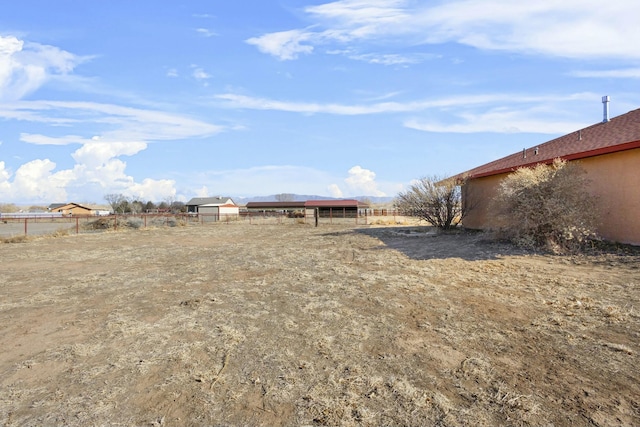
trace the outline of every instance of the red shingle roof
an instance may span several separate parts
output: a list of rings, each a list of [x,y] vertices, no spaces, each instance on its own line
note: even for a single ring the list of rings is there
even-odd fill
[[[357,207],[359,203],[358,200],[352,199],[347,199],[337,200],[332,199],[328,200],[309,200],[305,202],[305,207]]]
[[[352,207],[357,207],[364,204],[355,199],[328,199],[326,200],[310,200],[304,201],[276,202],[250,202],[245,205],[249,209],[276,209],[299,208],[329,207],[333,208]]]
[[[276,201],[272,201],[268,202],[249,202],[245,205],[249,209],[275,209],[298,208],[303,208],[305,203],[304,201],[288,201],[284,202]]]
[[[556,158],[561,158],[567,160],[574,160],[636,148],[640,148],[640,108],[616,117],[607,122],[599,123],[555,139],[494,161],[457,175],[456,178],[466,177],[471,178],[477,178],[510,172],[518,168],[531,166],[541,163],[550,163]]]

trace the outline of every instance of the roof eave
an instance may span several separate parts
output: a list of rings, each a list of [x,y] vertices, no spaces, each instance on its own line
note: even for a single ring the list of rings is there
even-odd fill
[[[475,179],[512,172],[518,169],[532,167],[539,164],[551,164],[557,158],[569,161],[573,161],[608,154],[640,148],[640,140],[638,140],[613,146],[607,147],[561,156],[554,158],[548,158],[537,161],[506,168],[498,169],[476,174],[469,174],[470,171],[451,177],[458,180],[471,179]]]

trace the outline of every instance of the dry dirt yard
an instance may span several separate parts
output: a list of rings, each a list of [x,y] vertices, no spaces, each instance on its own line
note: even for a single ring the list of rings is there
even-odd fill
[[[71,235],[53,238],[35,237],[23,243],[0,243],[0,425],[32,425],[99,426],[302,425],[368,426],[399,425],[481,426],[514,425],[589,426],[640,425],[640,252],[631,251],[574,257],[532,254],[486,240],[482,234],[434,235],[426,228],[283,225],[252,225],[236,223]]]

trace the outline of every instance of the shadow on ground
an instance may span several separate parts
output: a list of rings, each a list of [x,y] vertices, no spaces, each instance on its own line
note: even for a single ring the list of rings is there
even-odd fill
[[[439,232],[433,227],[423,226],[421,227],[386,227],[362,229],[356,229],[355,232],[367,235],[378,239],[383,242],[386,248],[398,250],[410,258],[416,260],[444,259],[457,258],[469,261],[491,260],[510,255],[523,255],[532,253],[507,243],[497,242],[486,233],[466,230],[457,230],[449,232]]]

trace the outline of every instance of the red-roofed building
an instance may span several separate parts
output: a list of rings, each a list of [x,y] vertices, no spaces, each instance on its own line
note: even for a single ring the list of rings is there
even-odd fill
[[[248,211],[279,212],[286,213],[299,212],[306,216],[313,216],[316,209],[320,217],[339,217],[354,218],[358,216],[359,210],[368,208],[369,206],[354,199],[328,199],[324,200],[291,201],[283,202],[276,201],[272,202],[250,202],[245,205]]]
[[[487,229],[493,227],[492,218],[488,211],[488,204],[496,194],[499,183],[508,174],[521,167],[531,167],[541,163],[550,164],[556,157],[571,161],[579,161],[590,181],[590,186],[587,190],[598,198],[598,206],[594,206],[600,214],[599,234],[607,240],[640,245],[640,109],[639,109],[524,150],[467,171],[455,176],[459,178],[466,177],[467,181],[463,193],[463,202],[474,205],[462,221],[466,228]],[[473,204],[467,197],[473,197]]]

